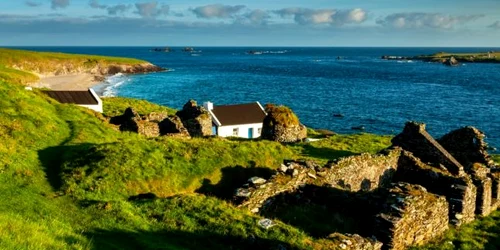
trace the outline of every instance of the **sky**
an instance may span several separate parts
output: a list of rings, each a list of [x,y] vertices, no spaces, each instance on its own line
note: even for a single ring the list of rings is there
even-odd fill
[[[0,46],[316,46],[413,47],[500,47],[500,0],[286,0],[254,0],[250,1],[222,0],[215,1],[185,0],[154,1],[148,0],[0,0]]]

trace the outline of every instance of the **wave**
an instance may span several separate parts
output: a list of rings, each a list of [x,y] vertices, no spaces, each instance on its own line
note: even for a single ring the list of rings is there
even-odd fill
[[[127,76],[121,73],[119,73],[114,75],[107,78],[106,79],[103,83],[102,96],[107,97],[112,97],[116,96],[117,92],[117,88],[130,80]]]

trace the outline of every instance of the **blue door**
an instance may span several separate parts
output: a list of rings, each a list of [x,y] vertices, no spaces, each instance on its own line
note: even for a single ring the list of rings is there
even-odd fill
[[[212,135],[217,135],[217,128],[218,127],[214,126],[212,128]]]
[[[249,139],[253,138],[253,134],[254,130],[253,132],[254,129],[253,128],[249,128],[248,131],[248,138],[251,138]]]

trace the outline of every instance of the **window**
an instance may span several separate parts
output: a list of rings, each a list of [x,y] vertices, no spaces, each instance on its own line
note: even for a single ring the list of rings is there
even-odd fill
[[[258,135],[261,135],[262,131],[262,128],[258,128]]]
[[[239,134],[239,129],[237,128],[233,128],[233,136],[238,136]]]

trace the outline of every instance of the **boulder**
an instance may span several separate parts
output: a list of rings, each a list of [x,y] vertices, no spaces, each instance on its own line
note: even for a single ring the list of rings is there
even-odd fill
[[[275,106],[269,103],[266,107],[267,116],[264,118],[261,138],[269,140],[287,143],[295,142],[304,140],[307,136],[307,128],[301,124],[297,116],[293,112],[292,110],[287,107],[283,106]]]
[[[196,101],[190,100],[184,105],[182,110],[178,111],[176,115],[180,118],[184,126],[192,137],[199,137],[208,136],[212,135],[212,120],[211,116],[207,110],[203,107],[197,105]]]
[[[451,57],[450,58],[445,60],[444,63],[445,65],[450,66],[459,66],[459,64],[458,60],[456,60],[453,56]]]

